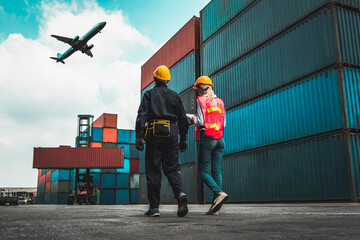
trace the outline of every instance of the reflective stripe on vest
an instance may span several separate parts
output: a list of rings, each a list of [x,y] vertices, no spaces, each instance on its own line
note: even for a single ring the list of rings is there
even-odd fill
[[[223,130],[225,115],[224,103],[222,99],[216,98],[214,99],[212,105],[208,97],[202,96],[198,97],[196,101],[200,103],[204,119],[205,134],[209,136],[211,136],[215,139],[221,139],[223,136]],[[200,130],[198,126],[195,131],[195,138],[197,141],[200,140]]]

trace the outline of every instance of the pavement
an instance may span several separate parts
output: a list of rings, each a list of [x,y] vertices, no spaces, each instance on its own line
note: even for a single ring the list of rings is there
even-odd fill
[[[0,240],[15,239],[159,239],[216,239],[220,240],[233,239],[360,239],[360,203],[319,203],[317,204],[224,204],[218,216],[211,216],[203,214],[208,210],[209,205],[189,205],[189,212],[187,216],[180,218],[176,216],[177,205],[160,205],[160,217],[144,217],[144,213],[147,209],[148,205],[75,205],[71,206],[65,205],[36,205],[0,206]]]

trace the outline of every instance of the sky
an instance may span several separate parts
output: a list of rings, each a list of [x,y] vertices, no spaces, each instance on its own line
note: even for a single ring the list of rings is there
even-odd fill
[[[37,187],[37,170],[32,168],[33,154],[33,147],[56,147],[60,145],[70,145],[74,147],[77,133],[77,115],[82,114],[90,114],[97,118],[103,113],[118,113],[118,129],[134,129],[137,110],[140,102],[140,84],[141,66],[193,16],[197,16],[210,0],[63,0],[0,0],[0,187]],[[80,52],[75,53],[65,60],[66,64],[57,63],[49,57],[65,52],[69,46],[51,37],[51,33],[67,37],[82,36],[98,23],[107,21],[105,28],[87,43],[94,45],[92,58]]]

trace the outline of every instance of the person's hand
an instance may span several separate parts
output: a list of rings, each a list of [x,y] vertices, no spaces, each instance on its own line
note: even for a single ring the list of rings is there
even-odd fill
[[[144,144],[143,139],[139,138],[137,138],[135,142],[135,144],[136,148],[140,151],[143,151],[144,149]]]
[[[179,144],[180,153],[181,152],[183,152],[187,150],[187,145],[186,141],[181,141]]]

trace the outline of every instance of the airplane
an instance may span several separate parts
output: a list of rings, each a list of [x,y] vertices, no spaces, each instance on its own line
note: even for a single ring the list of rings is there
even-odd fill
[[[83,53],[87,54],[91,57],[93,57],[93,55],[90,50],[92,49],[94,45],[92,44],[87,46],[87,42],[105,27],[106,23],[107,22],[101,22],[96,25],[82,37],[79,40],[79,36],[75,36],[73,39],[71,38],[64,37],[55,35],[51,35],[51,37],[53,37],[60,41],[61,41],[70,45],[72,46],[66,51],[62,54],[58,53],[56,57],[50,57],[50,58],[62,63],[65,64],[64,59],[68,58],[71,55],[75,52],[79,50]]]

